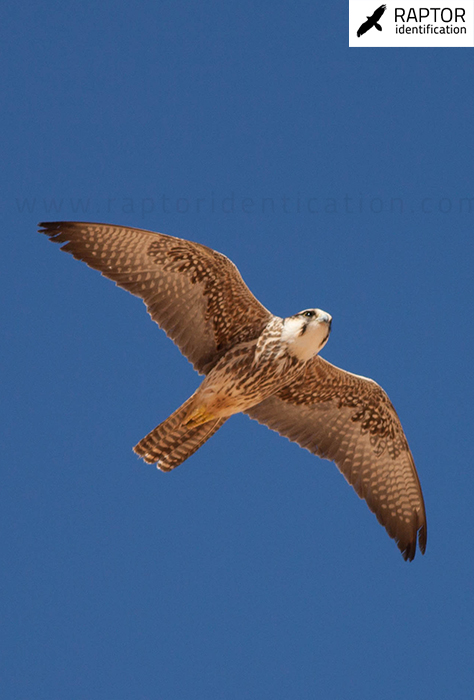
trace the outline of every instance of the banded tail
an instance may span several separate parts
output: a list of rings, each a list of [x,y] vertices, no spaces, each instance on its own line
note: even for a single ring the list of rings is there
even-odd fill
[[[180,407],[163,422],[142,439],[134,448],[135,452],[149,464],[157,463],[157,467],[163,471],[169,471],[178,466],[202,446],[223,424],[228,418],[220,418],[212,419],[199,425],[185,424],[192,410],[195,396],[193,395]]]

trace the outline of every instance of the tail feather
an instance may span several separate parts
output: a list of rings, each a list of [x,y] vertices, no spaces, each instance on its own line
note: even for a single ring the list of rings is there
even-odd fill
[[[157,467],[163,471],[170,471],[184,461],[202,446],[223,424],[228,418],[213,419],[197,426],[184,425],[184,423],[189,413],[193,397],[191,397],[167,419],[148,434],[134,447],[134,451],[148,463],[157,463]]]

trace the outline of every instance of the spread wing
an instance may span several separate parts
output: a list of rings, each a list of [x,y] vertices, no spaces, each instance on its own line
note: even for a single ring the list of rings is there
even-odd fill
[[[370,18],[362,24],[359,28],[357,32],[357,36],[359,37],[364,34],[373,26],[373,22],[371,18]]]
[[[120,286],[143,299],[151,316],[175,343],[200,373],[207,373],[227,350],[237,343],[251,340],[259,336],[271,315],[252,294],[244,282],[236,266],[225,256],[203,245],[150,231],[101,224],[73,222],[50,222],[41,224],[40,232],[48,235],[51,240],[62,245],[62,249],[114,281]]]
[[[373,14],[371,18],[372,19],[372,23],[375,24],[381,18],[384,13],[386,9],[386,5],[384,4],[379,7]]]
[[[310,362],[303,378],[247,411],[248,415],[319,456],[334,461],[347,480],[375,514],[390,536],[395,539],[405,559],[413,560],[416,551],[417,535],[421,553],[425,551],[427,534],[425,510],[420,484],[411,453],[398,417],[386,393],[373,381],[341,370],[318,356]]]

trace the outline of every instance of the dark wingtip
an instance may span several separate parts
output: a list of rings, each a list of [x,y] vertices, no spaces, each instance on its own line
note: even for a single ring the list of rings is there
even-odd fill
[[[61,229],[65,222],[40,222],[38,225],[38,232],[46,235],[51,237],[60,232]]]
[[[405,561],[413,561],[417,550],[417,541],[418,543],[418,547],[422,555],[424,555],[426,550],[427,536],[427,531],[426,522],[417,529],[417,530],[412,541],[405,545],[399,542],[398,543],[399,548]]]
[[[406,561],[413,561],[414,558],[416,553],[416,538],[414,542],[410,542],[403,550],[399,544],[399,547],[401,550],[403,558]]]
[[[427,527],[425,523],[419,530],[418,533],[418,543],[420,551],[423,555],[425,554],[427,541]]]

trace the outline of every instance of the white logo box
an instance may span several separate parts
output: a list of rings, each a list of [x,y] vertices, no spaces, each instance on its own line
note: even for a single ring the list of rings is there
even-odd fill
[[[474,0],[448,0],[417,2],[389,2],[381,2],[370,0],[349,0],[349,46],[361,48],[370,47],[474,47]],[[375,21],[370,19],[384,4],[386,9],[377,21],[381,31],[375,26],[371,26]],[[359,37],[356,32],[362,27],[362,33]]]

